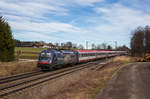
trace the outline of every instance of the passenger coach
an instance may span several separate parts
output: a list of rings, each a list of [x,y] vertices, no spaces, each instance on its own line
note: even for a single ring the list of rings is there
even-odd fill
[[[120,55],[126,52],[124,51],[105,51],[91,50],[77,50],[79,54],[79,62],[84,61],[88,61],[102,58],[110,57]]]

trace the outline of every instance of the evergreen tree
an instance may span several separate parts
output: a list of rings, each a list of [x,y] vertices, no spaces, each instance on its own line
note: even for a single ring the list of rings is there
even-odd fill
[[[11,29],[9,25],[2,17],[1,15],[0,18],[0,61],[10,61],[14,60],[14,47],[15,49],[13,37],[11,31]]]

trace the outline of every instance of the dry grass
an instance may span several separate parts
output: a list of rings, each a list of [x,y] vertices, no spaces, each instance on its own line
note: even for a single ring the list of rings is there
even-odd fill
[[[121,63],[128,63],[129,61],[129,59],[131,63],[132,58],[131,60],[129,58],[120,56],[114,59],[115,62],[111,63],[107,65],[102,69],[98,70],[88,69],[83,70],[85,71],[81,71],[71,74],[73,75],[67,75],[52,81],[47,82],[42,84],[42,85],[34,87],[29,90],[24,91],[23,93],[16,96],[15,94],[13,97],[15,99],[19,99],[22,97],[27,97],[23,99],[25,99],[29,98],[30,99],[93,99],[95,96],[105,85],[115,72],[117,70],[122,67]]]
[[[80,75],[80,79],[79,77],[78,80],[76,80],[67,86],[66,85],[61,89],[53,95],[50,95],[49,98],[56,99],[90,99],[94,98],[95,95],[99,92],[101,88],[103,88],[106,83],[110,77],[111,77],[114,72],[115,71],[119,68],[117,67],[112,67],[108,68],[104,70],[104,69],[100,71],[87,71],[89,72],[83,75]]]
[[[33,71],[37,69],[36,66],[37,62],[20,62],[14,61],[16,62],[0,62],[0,77],[8,76],[17,74],[27,72]]]
[[[115,72],[116,71],[124,65],[122,65],[120,64],[132,62],[134,60],[130,57],[126,56],[121,56],[114,58],[114,63],[111,63],[105,66],[108,66],[104,68],[97,71],[95,70],[89,70],[80,72],[80,74],[75,76],[76,77],[69,78],[71,79],[65,78],[66,79],[62,82],[67,82],[62,86],[64,87],[59,87],[57,91],[53,92],[55,94],[50,94],[52,93],[50,89],[49,92],[49,97],[47,99],[79,99],[93,99],[98,92],[102,89],[111,77]],[[111,58],[110,60],[107,61],[111,61]],[[69,84],[66,84],[67,83]],[[62,89],[59,89],[60,88]]]
[[[135,60],[131,57],[129,56],[119,56],[117,57],[116,57],[112,60],[115,62],[131,62]]]

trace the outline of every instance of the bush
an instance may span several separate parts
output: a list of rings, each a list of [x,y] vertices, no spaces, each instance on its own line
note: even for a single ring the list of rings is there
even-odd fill
[[[13,38],[11,31],[11,29],[8,23],[0,16],[0,61],[10,61],[14,60],[14,47],[15,49]]]

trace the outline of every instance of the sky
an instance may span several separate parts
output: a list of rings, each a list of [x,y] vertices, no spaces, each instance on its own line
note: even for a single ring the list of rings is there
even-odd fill
[[[58,42],[58,43],[70,41],[77,44],[82,44],[85,46],[86,41],[88,41],[90,46],[93,43],[98,44],[105,43],[109,45],[115,46],[115,40],[118,46],[123,45],[131,46],[130,45],[131,32],[139,26],[150,25],[150,5],[149,7],[150,1],[148,0],[0,0],[0,15],[4,17],[5,20],[10,24],[14,38],[19,40],[26,41],[42,41],[55,43]]]

